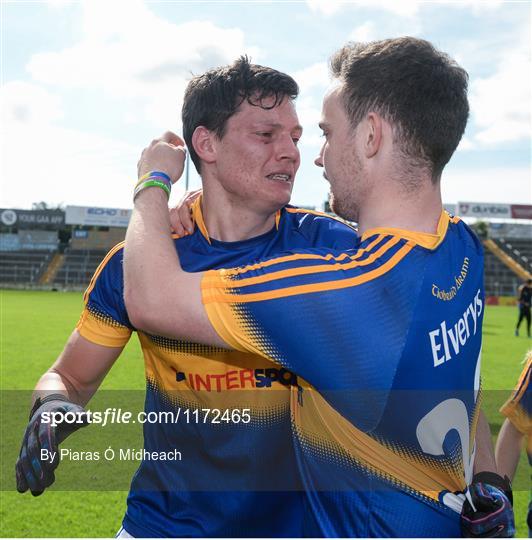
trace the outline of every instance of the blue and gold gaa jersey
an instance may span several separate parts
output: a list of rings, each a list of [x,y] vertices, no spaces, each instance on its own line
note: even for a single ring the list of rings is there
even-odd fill
[[[532,374],[532,350],[527,356],[525,366],[520,376],[517,384],[512,394],[508,400],[499,411],[506,416],[519,432],[523,434],[526,438],[528,458],[532,465],[532,392],[530,388],[530,381]]]
[[[138,332],[144,356],[147,390],[145,407],[147,412],[181,411],[178,423],[143,424],[145,450],[158,452],[176,449],[182,453],[182,462],[143,461],[132,482],[123,526],[135,537],[164,537],[209,536],[222,537],[301,536],[303,495],[295,461],[290,427],[289,388],[297,379],[289,370],[248,352],[229,351]],[[222,242],[209,238],[201,213],[199,199],[192,209],[196,225],[194,233],[174,241],[184,270],[194,271],[233,266],[294,248],[320,247],[346,249],[356,244],[357,236],[353,229],[326,215],[288,206],[277,213],[275,229],[258,237],[238,242]],[[116,347],[125,345],[133,331],[123,302],[122,245],[118,245],[100,265],[85,295],[86,306],[78,325],[80,335],[97,344]]]
[[[390,537],[460,536],[459,515],[464,497],[461,493],[472,476],[475,428],[479,409],[481,332],[484,307],[482,247],[470,229],[459,219],[442,212],[435,235],[385,228],[367,231],[354,250],[344,251],[325,249],[299,250],[239,268],[207,272],[202,281],[203,300],[212,324],[223,339],[236,350],[254,352],[299,375],[298,386],[292,388],[291,408],[297,458],[308,499],[304,535],[340,537]]]

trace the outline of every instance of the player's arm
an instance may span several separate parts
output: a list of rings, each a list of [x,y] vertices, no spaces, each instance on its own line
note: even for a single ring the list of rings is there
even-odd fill
[[[476,449],[474,467],[474,472],[475,474],[486,471],[497,473],[497,468],[489,424],[483,411],[481,409],[477,424],[477,429],[475,438],[476,444]]]
[[[43,398],[50,394],[62,394],[70,401],[84,407],[94,394],[123,349],[123,347],[109,347],[96,344],[81,336],[78,330],[74,330],[67,342],[64,349],[50,369],[40,378],[35,388],[33,396],[33,404],[37,398]]]
[[[505,419],[498,436],[496,445],[495,454],[498,469],[500,476],[508,476],[512,481],[516,471],[524,438],[524,434],[519,431],[512,423],[509,419]]]
[[[201,273],[187,273],[182,270],[170,233],[170,221],[165,191],[157,187],[149,187],[138,192],[135,198],[134,210],[127,230],[124,263],[124,275],[125,285],[124,296],[130,321],[135,327],[149,332],[174,338],[187,339],[212,345],[226,346],[210,324],[201,299]],[[185,156],[183,143],[174,133],[166,133],[162,138],[154,141],[143,152],[138,165],[139,178],[151,171],[163,171],[175,183],[182,174]]]
[[[530,415],[530,380],[532,377],[532,352],[528,351],[526,358],[525,367],[521,373],[515,388],[508,400],[501,407],[500,412],[506,417],[498,436],[495,453],[499,473],[513,479],[516,471],[523,442],[526,434],[530,433],[531,420]]]
[[[59,465],[58,446],[67,436],[88,423],[87,417],[83,407],[90,399],[121,352],[123,347],[107,347],[93,343],[82,337],[76,329],[70,337],[64,349],[54,364],[39,380],[34,390],[32,406],[16,466],[17,490],[22,493],[29,489],[34,496],[39,495],[55,481],[54,469]],[[58,421],[54,426],[50,420],[52,415],[71,413],[76,415],[80,422],[68,423]]]

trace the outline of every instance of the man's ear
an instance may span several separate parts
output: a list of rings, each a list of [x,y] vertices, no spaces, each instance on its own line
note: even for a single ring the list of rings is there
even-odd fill
[[[192,144],[196,153],[203,162],[212,163],[216,161],[216,146],[213,140],[216,136],[214,133],[203,126],[198,126],[195,130],[192,136]]]
[[[371,112],[367,114],[365,125],[366,129],[365,131],[364,150],[367,158],[371,158],[375,156],[382,144],[383,130],[383,118],[377,113]]]

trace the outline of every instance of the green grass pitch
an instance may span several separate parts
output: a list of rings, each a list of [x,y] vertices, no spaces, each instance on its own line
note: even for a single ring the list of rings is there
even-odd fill
[[[76,323],[82,308],[82,294],[75,293],[13,291],[0,291],[0,378],[2,390],[31,390],[40,376],[54,361]],[[28,493],[21,495],[14,492],[14,477],[12,484],[0,490],[0,537],[111,537],[119,529],[124,511],[127,491],[50,491],[35,499]],[[493,433],[497,433],[502,422],[498,409],[514,386],[522,367],[520,363],[527,349],[532,343],[524,337],[517,338],[512,334],[517,315],[516,308],[499,306],[487,308],[484,326],[483,365],[483,380],[485,407]],[[132,339],[104,382],[102,388],[143,390],[144,386],[144,368],[141,353],[136,339]],[[515,494],[515,507],[518,537],[527,537],[525,518],[528,499],[528,464],[522,455],[518,473],[520,488]],[[2,433],[3,437],[21,438],[24,426],[20,426],[20,433]],[[0,426],[5,426],[4,409],[1,413]],[[5,463],[1,466],[14,467],[14,463]],[[3,452],[0,459],[6,459]]]

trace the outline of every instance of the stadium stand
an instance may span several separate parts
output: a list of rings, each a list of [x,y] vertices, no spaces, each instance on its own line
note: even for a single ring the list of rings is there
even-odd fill
[[[109,250],[124,239],[126,229],[123,224],[116,225],[117,216],[123,220],[124,211],[115,209],[100,209],[80,207],[71,207],[84,212],[79,220],[67,221],[64,212],[57,210],[36,210],[0,209],[0,286],[20,288],[49,288],[82,290],[87,287],[94,272]],[[519,285],[532,274],[532,222],[504,221],[476,221],[473,226],[483,241],[485,248],[485,287],[487,297],[506,297],[506,302],[513,302]],[[98,223],[88,222],[89,218],[97,219]]]
[[[487,296],[515,296],[517,288],[522,281],[514,274],[494,255],[486,249],[485,254],[485,288]]]
[[[53,281],[53,285],[57,288],[71,288],[86,287],[90,280],[96,269],[107,253],[107,249],[101,250],[80,250],[68,249],[65,251],[63,263],[55,275]]]
[[[532,274],[532,241],[530,240],[514,238],[515,239],[510,239],[500,238],[493,241],[507,254],[526,271],[530,274]]]
[[[2,252],[0,266],[0,284],[25,284],[34,285],[38,283],[40,278],[45,271],[55,252],[49,251],[34,251],[18,250],[16,251],[6,251]]]

